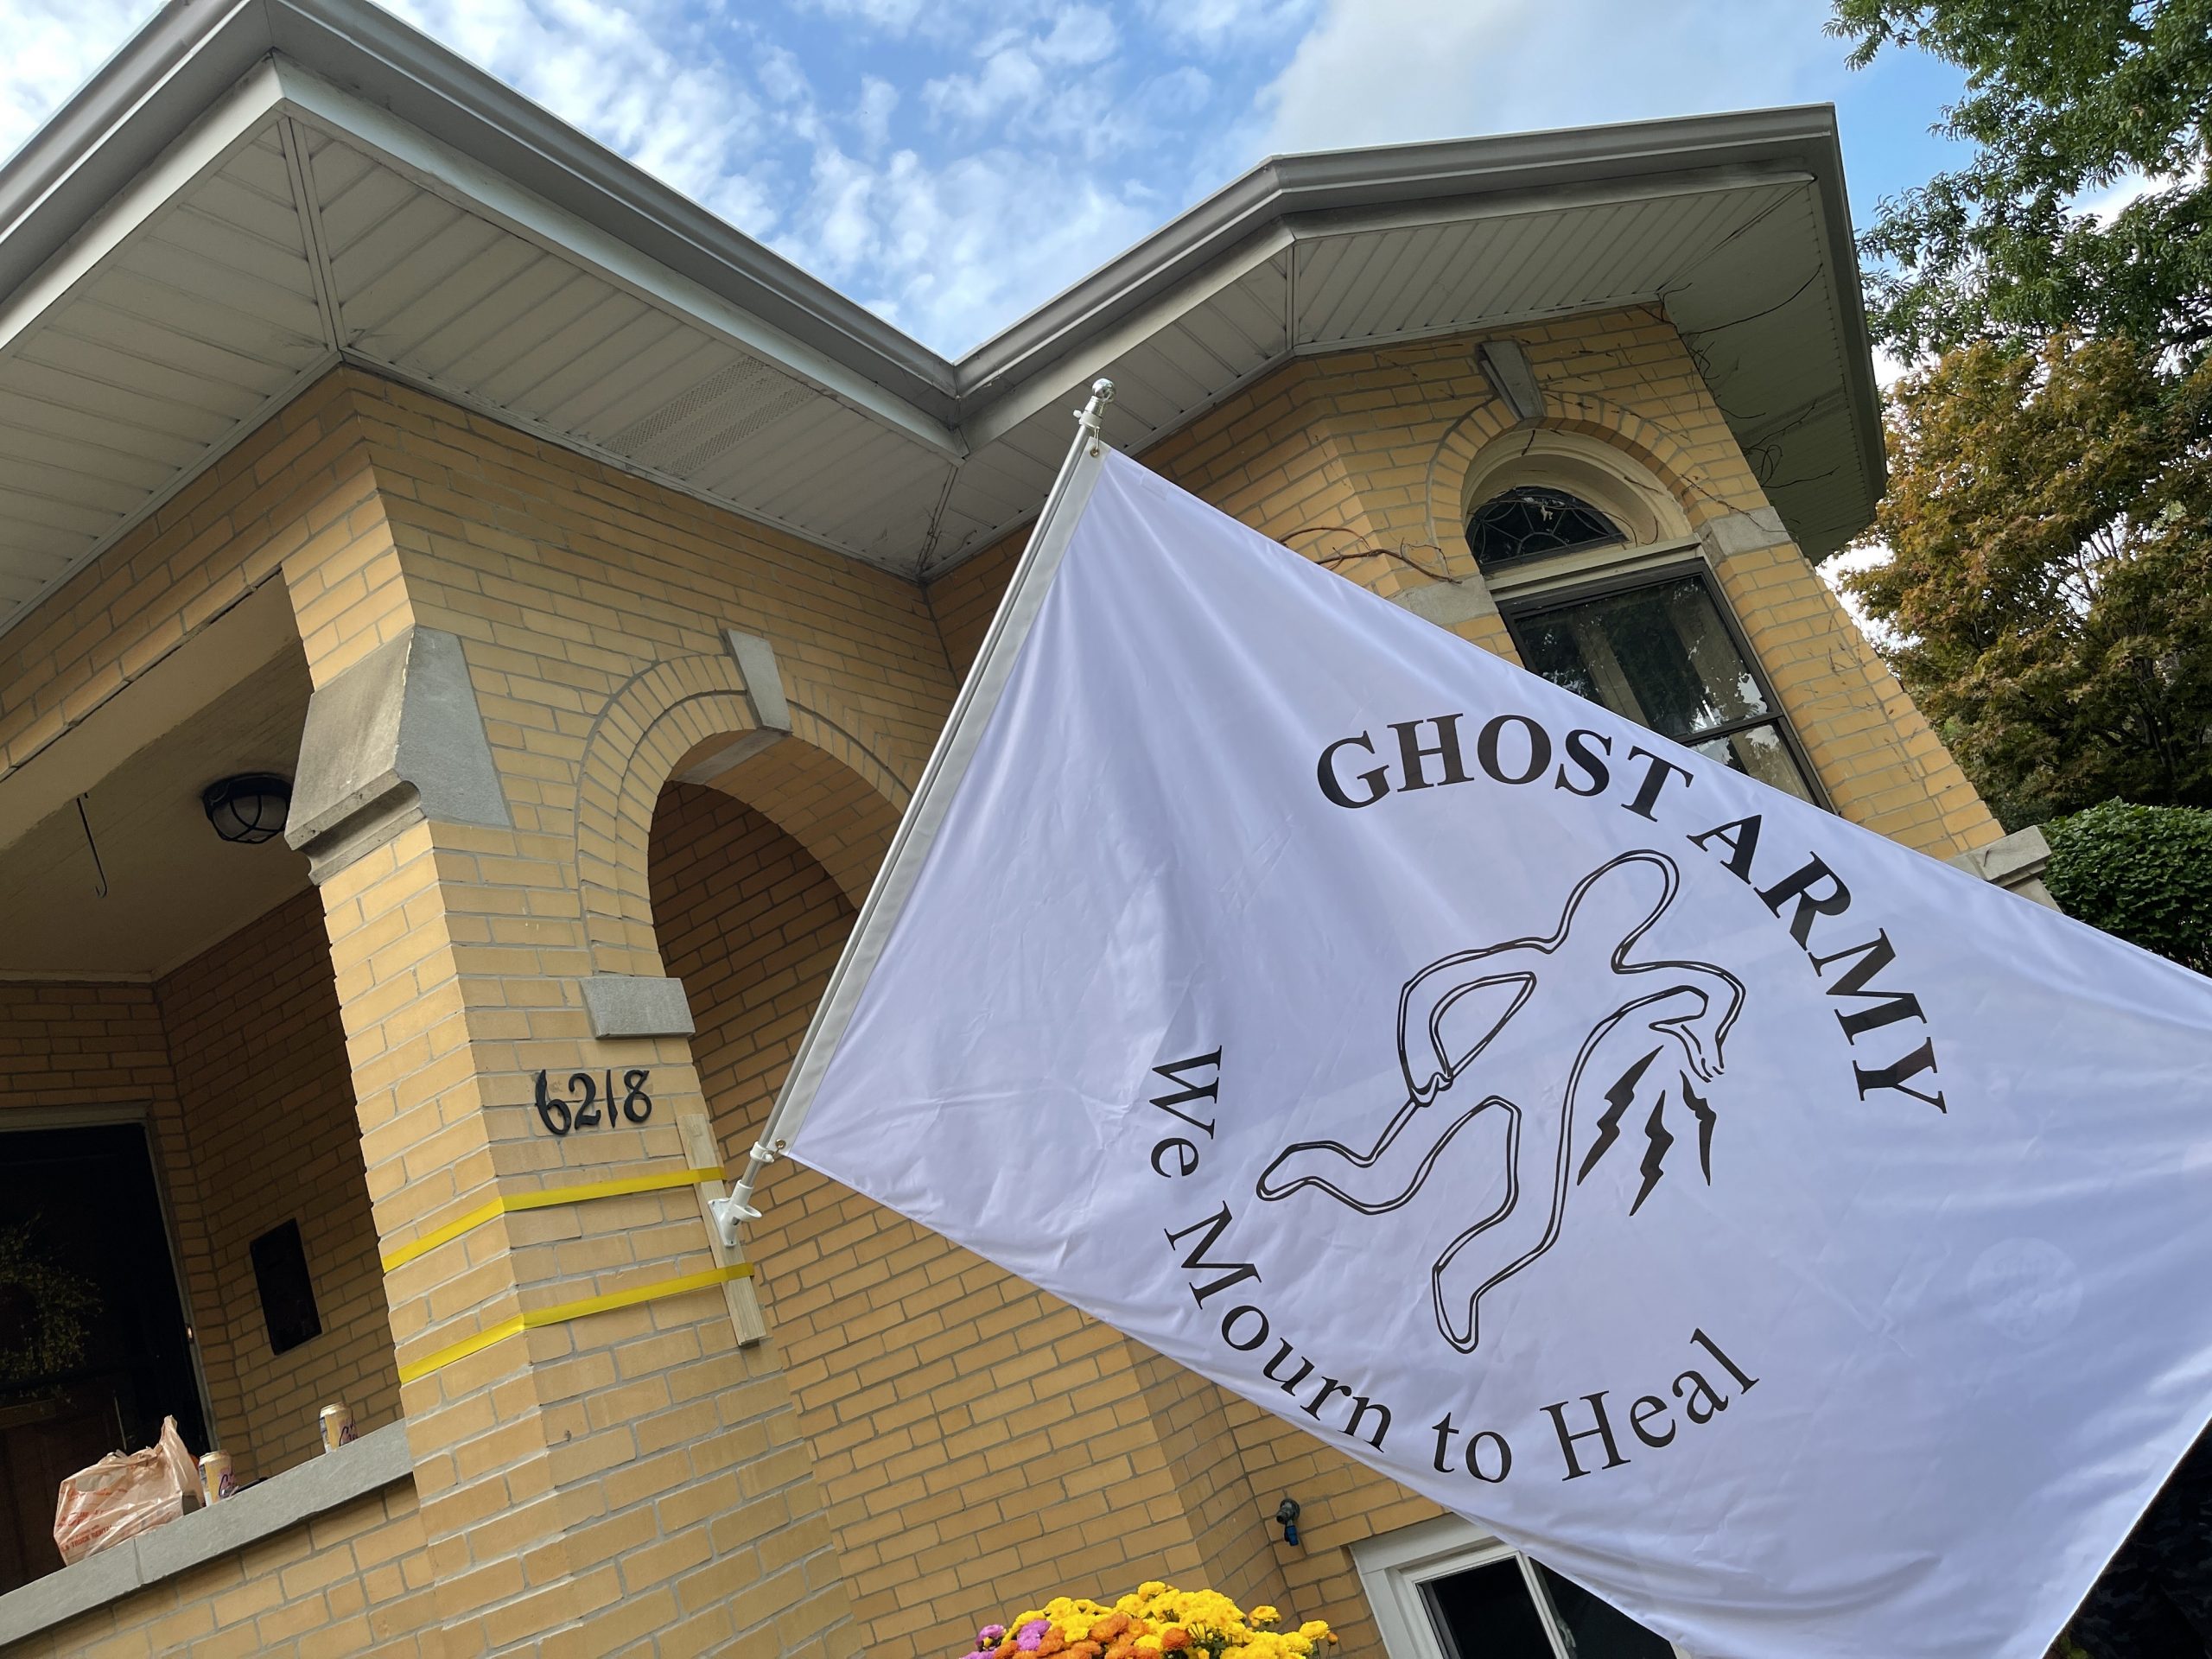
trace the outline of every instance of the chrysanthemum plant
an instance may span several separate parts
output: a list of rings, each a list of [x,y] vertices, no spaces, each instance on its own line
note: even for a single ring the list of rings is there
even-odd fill
[[[1338,1641],[1324,1621],[1308,1621],[1294,1630],[1280,1630],[1281,1616],[1274,1606],[1255,1606],[1248,1613],[1226,1597],[1212,1591],[1184,1591],[1154,1580],[1108,1605],[1087,1599],[1056,1598],[1039,1609],[1025,1611],[1009,1623],[986,1624],[967,1659],[1151,1659],[1154,1655],[1180,1653],[1208,1659],[1305,1659]]]

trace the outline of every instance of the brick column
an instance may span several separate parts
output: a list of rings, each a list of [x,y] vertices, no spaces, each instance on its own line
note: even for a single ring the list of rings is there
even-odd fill
[[[612,1022],[582,994],[593,959],[576,872],[575,810],[568,773],[493,758],[461,641],[422,625],[387,591],[367,636],[330,621],[324,569],[288,569],[316,679],[287,836],[311,855],[325,911],[381,1246],[406,1422],[448,1654],[512,1652],[842,1656],[856,1647],[830,1533],[774,1347],[739,1347],[678,1129],[679,1115],[704,1111],[674,982],[641,979]],[[649,1189],[499,1211],[499,1201],[618,1182]],[[572,1115],[568,1134],[552,1134],[537,1103],[540,1073]],[[596,1084],[595,1122],[575,1122],[587,1077]],[[607,1078],[631,1109],[606,1116]]]

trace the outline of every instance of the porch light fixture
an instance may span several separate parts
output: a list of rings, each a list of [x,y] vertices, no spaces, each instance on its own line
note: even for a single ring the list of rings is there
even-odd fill
[[[208,785],[202,794],[203,809],[219,836],[226,842],[248,845],[265,842],[280,834],[286,821],[290,798],[290,785],[285,778],[273,773],[245,773],[226,779]]]

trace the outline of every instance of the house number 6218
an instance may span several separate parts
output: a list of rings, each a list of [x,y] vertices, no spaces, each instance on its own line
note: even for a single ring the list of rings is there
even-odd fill
[[[550,1090],[548,1073],[542,1071],[536,1077],[536,1109],[548,1131],[556,1136],[565,1136],[574,1129],[597,1127],[603,1122],[611,1128],[622,1120],[642,1125],[652,1116],[652,1102],[646,1088],[650,1071],[635,1068],[622,1074],[623,1093],[618,1102],[613,1073],[609,1070],[596,1077],[582,1071],[571,1075],[568,1080],[569,1088],[580,1093],[575,1103]]]

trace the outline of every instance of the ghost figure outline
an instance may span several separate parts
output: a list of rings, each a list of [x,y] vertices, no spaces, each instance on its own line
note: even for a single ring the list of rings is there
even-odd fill
[[[1301,1141],[1280,1152],[1255,1183],[1259,1198],[1275,1203],[1311,1186],[1361,1214],[1396,1211],[1418,1196],[1459,1131],[1482,1113],[1497,1109],[1507,1115],[1505,1193],[1497,1208],[1450,1240],[1431,1268],[1431,1299],[1440,1333],[1462,1353],[1479,1346],[1481,1298],[1545,1254],[1559,1238],[1568,1197],[1618,1137],[1618,1122],[1668,1042],[1680,1049],[1682,1105],[1697,1119],[1700,1161],[1708,1184],[1713,1111],[1695,1086],[1722,1076],[1726,1039],[1745,1001],[1744,982],[1716,964],[1683,960],[1630,961],[1628,955],[1670,908],[1681,887],[1674,860],[1641,849],[1616,856],[1575,883],[1553,933],[1453,953],[1421,968],[1401,989],[1397,1051],[1408,1096],[1371,1147],[1363,1153],[1337,1141]],[[1471,1103],[1452,1113],[1450,1100],[1502,1037],[1524,1019],[1535,1030],[1556,1024],[1583,1032],[1561,1086],[1538,1093],[1474,1087]],[[1575,1121],[1586,1071],[1599,1047],[1643,1011],[1680,1002],[1681,1012],[1644,1014],[1638,1023],[1654,1043],[1605,1093],[1606,1107],[1579,1172],[1570,1177]],[[1450,1053],[1443,1024],[1457,1002],[1492,987],[1508,990],[1510,1005],[1464,1053]],[[1675,1137],[1664,1128],[1662,1090],[1648,1118],[1643,1185],[1629,1211],[1632,1216],[1654,1188]],[[1549,1198],[1542,1211],[1522,1205],[1524,1186],[1539,1185],[1548,1158]],[[1442,1105],[1441,1128],[1425,1146],[1405,1132]],[[1637,901],[1630,889],[1657,876],[1656,901]],[[1601,914],[1608,906],[1632,922],[1605,925]],[[1572,1019],[1550,1014],[1558,1004],[1582,1002]],[[1616,1002],[1618,989],[1639,991]]]

